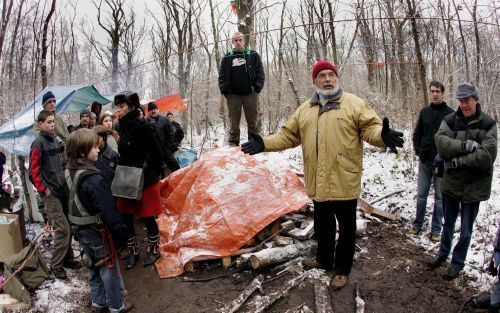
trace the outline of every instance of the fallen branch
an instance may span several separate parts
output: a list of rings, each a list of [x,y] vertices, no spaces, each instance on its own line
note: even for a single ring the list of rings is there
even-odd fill
[[[197,278],[183,277],[183,282],[204,282],[209,281],[214,279],[229,276],[226,274],[219,274],[221,275],[209,276],[211,277]]]
[[[302,309],[305,304],[306,303],[303,303],[297,306],[293,306],[295,307],[290,308],[283,313],[301,313],[302,311]]]
[[[375,203],[380,201],[393,195],[398,194],[406,190],[407,189],[399,189],[401,190],[397,190],[385,195],[380,197],[376,199],[371,201],[372,206],[374,203],[375,205]]]
[[[262,284],[264,280],[264,275],[260,274],[252,280],[252,281],[243,291],[239,296],[224,308],[220,311],[222,312],[233,313],[239,310],[239,309],[248,298],[252,295],[255,290],[259,290],[262,294]]]
[[[316,307],[316,312],[329,313],[333,313],[333,310],[331,306],[330,299],[330,298],[327,285],[320,281],[316,281],[314,284],[315,303]]]
[[[355,290],[355,312],[358,313],[364,313],[365,303],[365,302],[361,297],[360,290],[359,292],[359,287],[356,283]]]
[[[400,220],[401,218],[399,213],[392,214],[375,208],[363,198],[359,197],[358,200],[358,205],[361,209],[363,211],[367,214],[372,215],[379,217],[385,218],[386,219],[395,221],[396,220]]]
[[[304,279],[307,275],[307,272],[302,274],[285,283],[282,288],[272,293],[267,296],[259,297],[255,297],[249,305],[250,309],[246,312],[258,313],[263,312],[279,299],[285,295],[293,288],[300,284]]]

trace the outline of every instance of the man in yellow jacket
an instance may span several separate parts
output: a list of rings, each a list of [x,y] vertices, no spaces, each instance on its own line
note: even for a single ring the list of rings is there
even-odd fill
[[[337,69],[328,61],[318,61],[313,68],[312,77],[316,91],[312,98],[302,104],[277,134],[262,138],[257,134],[251,134],[250,140],[242,145],[242,152],[252,154],[263,152],[280,151],[302,145],[305,186],[309,197],[314,201],[314,228],[318,243],[316,258],[303,261],[306,268],[319,267],[329,270],[334,268],[335,273],[330,284],[336,291],[346,285],[352,266],[355,249],[356,221],[356,206],[360,191],[363,152],[362,140],[379,147],[388,147],[397,154],[396,147],[403,147],[402,133],[389,128],[389,123],[386,117],[382,122],[375,112],[360,98],[342,90]],[[335,245],[336,219],[339,223],[339,236],[337,245]]]

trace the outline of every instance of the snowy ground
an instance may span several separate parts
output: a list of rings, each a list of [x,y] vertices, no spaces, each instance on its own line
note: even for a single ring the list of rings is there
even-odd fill
[[[418,162],[415,160],[409,144],[410,139],[407,133],[405,149],[400,151],[398,155],[391,154],[365,144],[365,150],[362,181],[362,192],[361,196],[369,202],[393,191],[403,189],[404,191],[378,202],[374,206],[379,209],[391,212],[399,212],[407,226],[400,231],[407,232],[410,228],[415,214],[416,196],[416,186]],[[483,270],[489,261],[492,251],[492,245],[497,225],[500,208],[500,157],[496,159],[491,199],[481,203],[480,211],[476,221],[472,240],[464,271],[474,278],[473,287],[480,289],[487,289],[493,281]],[[37,291],[32,308],[29,312],[75,312],[87,305],[89,290],[84,271],[78,275],[68,271],[70,278],[66,281],[55,280],[47,282]],[[428,238],[429,232],[428,228],[433,205],[433,196],[429,195],[428,212],[422,235],[416,236],[409,236],[410,240],[426,249],[430,256],[436,252],[439,244],[432,243]],[[302,170],[302,161],[300,147],[275,154],[270,158],[276,158],[276,163],[286,158],[292,167],[300,171]],[[196,138],[194,146],[198,151],[202,141],[205,149],[222,145],[223,139],[223,134],[220,127],[218,132],[210,138]],[[67,294],[80,295],[72,299],[87,299],[74,303],[69,303],[66,299]],[[35,228],[29,230],[36,232],[40,231]],[[460,224],[457,220],[457,231]],[[455,240],[459,237],[456,232]],[[242,128],[242,134],[246,132]]]

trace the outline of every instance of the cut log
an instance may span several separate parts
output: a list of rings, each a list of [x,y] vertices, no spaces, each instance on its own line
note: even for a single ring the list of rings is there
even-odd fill
[[[394,221],[402,219],[401,218],[399,213],[392,214],[379,209],[374,208],[372,205],[362,198],[360,198],[362,197],[358,198],[358,205],[361,209],[363,211],[367,214],[375,216]]]
[[[233,313],[237,311],[253,293],[255,290],[259,290],[262,294],[262,284],[264,280],[264,275],[260,274],[251,281],[251,282],[243,291],[239,296],[224,308],[220,311],[222,312]]]
[[[314,286],[316,312],[329,313],[333,313],[333,310],[331,306],[330,298],[327,285],[320,281],[315,281]]]
[[[274,241],[274,246],[285,246],[294,244],[294,242],[293,238],[284,236],[278,236],[274,238],[273,243]]]
[[[195,270],[194,262],[192,261],[190,261],[184,265],[184,270],[187,272],[194,272]]]
[[[311,238],[314,233],[314,221],[310,220],[305,228],[301,229],[293,229],[287,232],[289,235],[300,240],[306,240]]]
[[[248,304],[250,309],[246,312],[258,313],[263,312],[268,308],[276,301],[285,295],[293,288],[300,284],[304,279],[307,275],[307,272],[306,272],[298,276],[285,283],[280,289],[266,296],[260,297],[256,297]]]
[[[228,268],[228,267],[233,264],[232,263],[231,256],[226,256],[228,257],[223,257],[222,260],[222,265],[224,268]]]
[[[282,247],[278,247],[267,249],[262,250],[258,252],[252,253],[250,257],[250,261],[253,269],[261,268],[270,265],[290,260],[300,255],[305,255],[309,254],[311,249],[316,246],[317,242],[311,240],[304,242],[299,242],[293,245],[286,246]]]

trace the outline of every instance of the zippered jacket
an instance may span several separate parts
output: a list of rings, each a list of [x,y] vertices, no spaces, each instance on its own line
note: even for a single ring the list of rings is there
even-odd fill
[[[360,193],[363,152],[363,140],[377,147],[386,147],[381,137],[382,122],[375,112],[360,98],[352,94],[343,92],[339,99],[330,101],[322,107],[319,103],[317,94],[300,106],[277,134],[264,137],[265,151],[280,151],[301,145],[303,154],[305,187],[309,197],[317,201],[342,200],[349,200],[358,198]]]
[[[490,197],[493,172],[493,164],[496,158],[497,152],[497,130],[496,123],[492,118],[482,111],[479,104],[477,104],[476,113],[473,117],[465,118],[460,108],[455,112],[450,114],[445,117],[438,131],[435,136],[438,152],[443,159],[448,162],[456,157],[461,159],[461,166],[456,168],[447,166],[442,180],[441,187],[443,193],[455,199],[468,203],[486,200]],[[466,140],[472,140],[477,142],[480,146],[475,152],[469,152],[465,149],[464,144]]]

